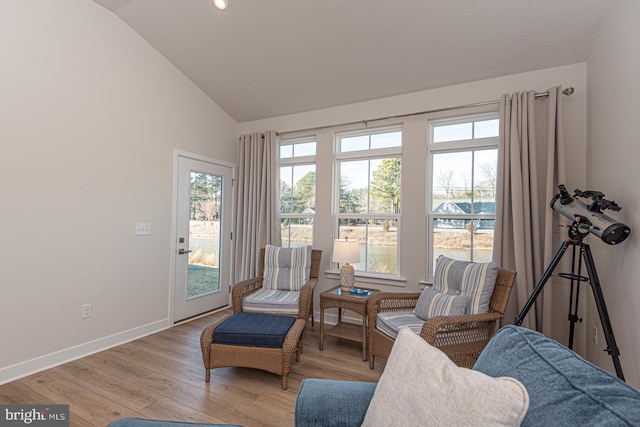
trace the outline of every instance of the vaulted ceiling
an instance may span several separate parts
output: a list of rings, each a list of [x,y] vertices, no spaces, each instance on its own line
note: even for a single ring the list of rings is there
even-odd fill
[[[112,11],[151,44],[238,122],[242,122],[368,100],[534,70],[584,62],[601,17],[612,0],[234,0],[226,11],[217,10],[209,0],[93,0]]]

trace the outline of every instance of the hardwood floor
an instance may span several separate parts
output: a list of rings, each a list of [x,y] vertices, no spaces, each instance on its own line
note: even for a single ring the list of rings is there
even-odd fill
[[[244,368],[220,368],[212,370],[210,383],[206,383],[199,341],[200,335],[205,326],[229,311],[222,311],[137,340],[0,386],[0,404],[70,404],[70,425],[80,427],[97,426],[102,427],[118,418],[135,417],[211,423],[227,423],[248,426],[292,426],[294,422],[294,409],[297,392],[303,378],[320,378],[377,382],[385,365],[383,359],[376,360],[376,369],[370,370],[367,362],[361,360],[361,344],[332,337],[325,337],[324,351],[319,351],[319,324],[312,328],[310,322],[305,333],[304,350],[300,362],[294,363],[288,379],[288,390],[281,390],[279,376],[262,371]]]

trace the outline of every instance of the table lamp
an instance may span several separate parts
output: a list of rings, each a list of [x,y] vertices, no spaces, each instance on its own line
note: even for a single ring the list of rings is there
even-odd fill
[[[344,291],[350,291],[355,282],[355,274],[353,266],[348,263],[352,262],[355,263],[360,262],[360,257],[359,242],[357,241],[349,240],[347,236],[345,239],[335,239],[333,247],[333,254],[332,261],[342,264],[341,266],[340,273],[341,289]]]

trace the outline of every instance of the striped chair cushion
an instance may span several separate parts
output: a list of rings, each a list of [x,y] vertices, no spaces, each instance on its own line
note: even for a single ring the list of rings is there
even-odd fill
[[[284,314],[296,315],[299,311],[299,301],[300,291],[285,291],[261,288],[257,291],[244,297],[242,304],[242,310],[245,312],[261,313]]]
[[[413,313],[417,316],[425,321],[433,317],[440,316],[448,316],[465,314],[469,300],[467,296],[459,294],[446,294],[432,288],[425,288],[420,295]]]
[[[419,335],[425,321],[416,316],[412,311],[397,311],[393,312],[378,312],[376,325],[378,329],[391,337],[395,339],[401,326],[407,326],[415,333]]]
[[[482,263],[478,263],[455,260],[448,258],[444,256],[440,256],[436,263],[433,288],[442,293],[454,294],[459,293],[468,297],[468,301],[466,313],[471,314],[487,313],[489,310],[489,305],[497,277],[498,271],[498,265],[494,262]]]
[[[264,288],[269,289],[291,291],[299,291],[302,287],[310,278],[311,256],[312,246],[293,248],[285,248],[268,245],[265,248],[265,253],[263,283]]]

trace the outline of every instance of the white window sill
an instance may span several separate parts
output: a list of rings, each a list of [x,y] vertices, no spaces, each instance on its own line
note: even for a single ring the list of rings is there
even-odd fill
[[[424,289],[428,287],[433,287],[433,283],[432,279],[428,281],[426,280],[420,280],[419,283],[421,289]]]
[[[406,278],[399,276],[394,276],[382,275],[370,273],[356,272],[355,275],[355,279],[357,283],[363,283],[372,284],[393,286],[402,287],[406,287]],[[325,277],[331,279],[340,280],[340,271],[330,271],[325,271]]]

